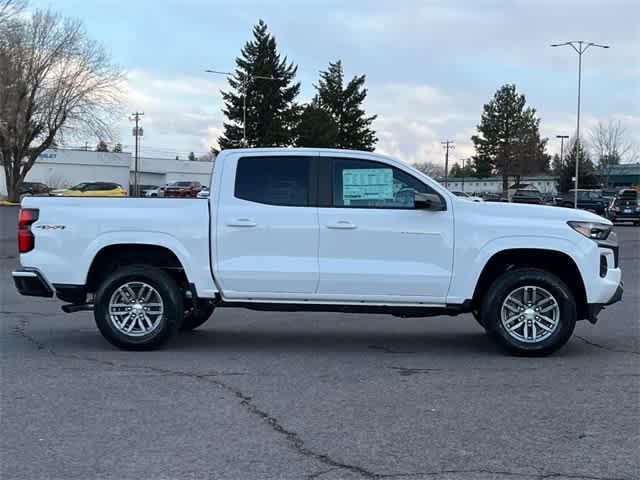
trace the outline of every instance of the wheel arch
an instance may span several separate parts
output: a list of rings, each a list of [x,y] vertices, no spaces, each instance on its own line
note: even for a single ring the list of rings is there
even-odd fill
[[[188,288],[189,282],[189,277],[182,261],[174,251],[166,246],[162,245],[143,243],[115,243],[104,246],[97,251],[88,269],[85,284],[88,292],[95,292],[102,281],[117,268],[124,265],[145,264],[160,268],[168,272],[181,287]]]
[[[502,250],[493,254],[485,264],[478,278],[473,292],[472,305],[474,309],[478,308],[485,294],[496,279],[503,273],[515,268],[538,268],[549,272],[561,279],[574,294],[578,310],[578,319],[587,318],[587,298],[585,285],[577,264],[573,258],[565,252],[551,249],[535,248],[512,248]]]

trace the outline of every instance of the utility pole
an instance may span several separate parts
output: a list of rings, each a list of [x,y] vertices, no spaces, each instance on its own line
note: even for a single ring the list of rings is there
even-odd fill
[[[441,143],[445,149],[445,188],[448,188],[448,166],[449,150],[451,150],[455,149],[454,141],[452,140],[448,140],[441,142]]]
[[[139,197],[139,180],[138,176],[139,164],[139,143],[138,138],[143,135],[143,129],[139,125],[140,117],[145,115],[143,112],[139,112],[135,111],[137,112],[131,114],[130,120],[135,120],[135,126],[133,130],[133,134],[135,138],[135,149],[134,156],[135,154],[134,171],[134,185],[133,192],[135,197]]]
[[[581,154],[580,149],[580,121],[581,99],[581,77],[582,55],[592,46],[605,49],[611,48],[607,45],[602,45],[591,42],[581,41],[571,41],[559,44],[552,44],[551,47],[571,46],[578,55],[579,59],[578,66],[578,85],[577,108],[576,147],[576,162],[575,171],[574,194],[574,208],[577,208],[578,198],[578,194],[579,162]]]
[[[564,140],[569,138],[569,136],[567,135],[556,135],[556,139],[557,138],[561,139],[561,143],[560,162],[560,167],[562,171],[564,158],[563,152],[563,148]]]
[[[463,164],[462,175],[462,192],[464,193],[465,178],[466,172],[465,173],[466,164],[465,166],[466,160],[464,157],[462,160]]]

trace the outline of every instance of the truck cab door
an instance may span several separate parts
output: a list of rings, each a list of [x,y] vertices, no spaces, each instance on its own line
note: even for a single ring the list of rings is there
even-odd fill
[[[396,166],[352,153],[326,153],[322,152],[320,166],[330,170],[319,177],[329,179],[320,183],[319,197],[321,201],[319,211],[320,238],[319,255],[320,277],[318,295],[328,300],[444,303],[451,279],[453,259],[453,214],[445,198],[412,174]],[[433,211],[417,208],[414,202],[415,192],[438,195],[447,210]]]
[[[319,241],[318,234],[318,209],[314,206],[317,187],[315,168],[317,155],[294,152],[267,155],[258,153],[230,153],[224,159],[218,202],[211,198],[212,208],[217,208],[215,230],[212,236],[215,240],[212,249],[215,258],[214,273],[225,298],[236,299],[274,299],[315,293],[319,277],[317,257]]]

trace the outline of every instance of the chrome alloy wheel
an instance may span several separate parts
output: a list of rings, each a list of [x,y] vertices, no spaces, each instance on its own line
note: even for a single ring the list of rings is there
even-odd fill
[[[164,310],[162,299],[158,291],[148,284],[140,281],[134,281],[123,284],[111,296],[108,307],[110,321],[118,331],[128,336],[135,337],[143,336],[152,332],[160,325]]]
[[[516,340],[527,343],[537,343],[543,341],[553,334],[558,327],[560,318],[560,308],[555,298],[546,289],[536,286],[523,286],[512,291],[503,302],[501,310],[501,323],[507,333]]]

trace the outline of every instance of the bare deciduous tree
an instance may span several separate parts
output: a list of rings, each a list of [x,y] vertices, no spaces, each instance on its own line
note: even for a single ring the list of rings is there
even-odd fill
[[[15,15],[23,10],[26,5],[26,0],[0,0],[0,26],[4,22],[8,20]]]
[[[590,131],[590,145],[597,160],[597,170],[605,185],[609,186],[610,166],[622,163],[629,163],[637,161],[640,157],[639,153],[636,146],[628,137],[625,128],[620,121],[609,120],[608,123],[599,122],[597,126]]]
[[[119,105],[119,87],[122,80],[122,72],[112,65],[106,53],[97,43],[89,39],[81,23],[75,20],[65,19],[50,12],[36,12],[27,19],[14,17],[0,23],[0,161],[4,168],[9,200],[18,200],[20,186],[39,155],[56,141],[71,136],[92,134],[99,138],[112,138],[111,122]],[[0,0],[6,4],[9,0]]]
[[[444,175],[445,171],[443,166],[432,162],[420,162],[422,163],[417,163],[413,165],[413,167],[425,174],[431,177],[436,177]]]

